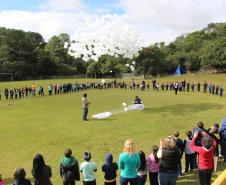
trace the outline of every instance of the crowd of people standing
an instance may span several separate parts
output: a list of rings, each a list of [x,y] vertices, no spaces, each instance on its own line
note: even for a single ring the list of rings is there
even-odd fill
[[[142,91],[149,90],[152,83],[152,89],[155,91],[161,90],[164,91],[174,91],[176,95],[179,92],[185,92],[194,91],[212,94],[213,95],[219,95],[221,98],[223,95],[224,89],[223,85],[217,85],[213,83],[207,83],[206,81],[202,84],[199,82],[196,83],[192,82],[187,82],[184,80],[181,82],[176,81],[174,82],[162,82],[161,84],[154,80],[150,83],[146,80],[142,80],[138,82],[139,81],[132,80],[129,85],[124,81],[118,81],[114,80],[109,82],[105,82],[105,80],[100,83],[96,82],[78,83],[80,82],[70,83],[64,83],[48,84],[47,91],[45,91],[42,85],[36,87],[36,86],[33,82],[31,86],[26,86],[19,88],[8,88],[0,89],[0,101],[4,95],[6,100],[14,100],[31,97],[40,96],[44,96],[46,92],[50,96],[62,94],[73,92],[76,92],[81,90],[94,89],[101,89],[118,88],[122,90],[126,90],[128,86],[132,90],[140,90]]]
[[[118,163],[113,161],[113,156],[111,153],[107,153],[105,157],[105,161],[102,165],[101,170],[103,173],[105,185],[117,185],[117,171],[120,170],[120,176],[119,181],[120,185],[145,185],[149,176],[150,185],[176,185],[178,177],[186,173],[197,171],[199,178],[200,185],[210,185],[211,181],[212,173],[217,170],[217,158],[222,155],[226,164],[226,119],[223,119],[221,125],[215,123],[211,128],[207,129],[204,128],[204,122],[199,121],[194,129],[186,132],[187,137],[183,141],[179,136],[179,132],[175,131],[173,135],[160,140],[159,146],[155,145],[151,148],[151,151],[146,158],[145,154],[141,149],[139,152],[135,151],[135,145],[132,139],[128,139],[125,141],[123,151],[119,154]],[[89,151],[85,151],[83,154],[84,161],[79,165],[78,161],[72,154],[72,149],[66,149],[64,155],[60,161],[60,177],[61,175],[63,185],[75,185],[76,181],[80,181],[80,173],[83,178],[83,185],[96,185],[96,177],[95,173],[98,169],[96,163],[92,160],[92,156]],[[41,154],[37,154],[34,158],[31,172],[34,179],[34,185],[52,185],[51,179],[52,175],[51,167],[45,163],[43,156]],[[16,168],[14,175],[14,185],[31,185],[30,179],[26,179],[26,172],[24,168]],[[182,173],[181,160],[185,152],[185,169]],[[0,181],[1,185],[4,185],[4,183],[0,175]]]
[[[201,92],[201,90],[205,93],[210,92],[208,93],[214,95],[218,95],[221,97],[223,96],[224,88],[222,84],[220,85],[216,85],[210,82],[209,85],[205,80],[203,84],[202,84],[199,82],[196,83],[192,82],[186,82],[185,78],[182,82],[174,81],[176,82],[165,82],[167,83],[162,82],[161,84],[158,84],[156,80],[153,80],[152,82],[152,86],[153,90],[157,90],[157,91],[161,89],[162,91],[166,90],[165,91],[171,90],[169,91],[175,91],[175,94],[177,94],[179,90],[179,92],[188,91],[186,92],[192,91],[193,93],[196,89],[197,92]]]

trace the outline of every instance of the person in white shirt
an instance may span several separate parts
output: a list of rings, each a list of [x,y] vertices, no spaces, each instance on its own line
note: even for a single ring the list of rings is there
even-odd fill
[[[97,171],[97,167],[95,162],[90,161],[91,159],[91,153],[87,151],[85,152],[84,152],[83,156],[84,160],[85,161],[81,163],[80,167],[80,171],[83,175],[83,185],[96,185],[96,177],[94,173]]]

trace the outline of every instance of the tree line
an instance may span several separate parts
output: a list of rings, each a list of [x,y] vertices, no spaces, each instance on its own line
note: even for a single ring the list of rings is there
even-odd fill
[[[64,33],[51,37],[46,43],[41,34],[33,32],[26,32],[22,30],[0,28],[0,73],[13,73],[14,79],[23,79],[29,76],[30,77],[57,75],[90,74],[94,74],[97,76],[118,74],[124,72],[131,72],[131,69],[125,65],[130,63],[136,60],[135,69],[136,74],[155,75],[166,73],[173,73],[178,66],[181,66],[185,71],[193,72],[202,69],[213,69],[221,72],[225,72],[226,66],[226,23],[212,23],[202,30],[179,36],[173,42],[166,44],[163,42],[153,44],[140,50],[139,55],[131,60],[121,56],[113,57],[115,56],[104,55],[100,57],[98,62],[92,61],[85,62],[80,58],[75,58],[68,54],[68,48],[63,47],[65,42],[71,43],[69,35]]]

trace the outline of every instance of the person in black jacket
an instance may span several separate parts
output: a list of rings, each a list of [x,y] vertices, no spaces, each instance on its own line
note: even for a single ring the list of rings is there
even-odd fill
[[[46,165],[43,157],[41,154],[37,154],[34,158],[33,161],[32,174],[35,180],[35,185],[52,185],[52,181],[51,183],[50,179],[52,176],[52,172],[50,166]]]
[[[4,92],[6,99],[7,101],[8,99],[9,93],[9,89],[7,88],[5,88],[5,94]]]
[[[178,165],[180,158],[180,153],[178,149],[177,148],[176,143],[174,137],[170,136],[161,141],[160,139],[160,147],[158,151],[157,156],[160,160],[160,167],[159,176],[160,184],[163,185],[176,185],[176,183],[178,176]]]
[[[179,133],[177,130],[174,134],[174,138],[176,143],[177,149],[179,150],[180,154],[180,159],[178,164],[179,166],[178,165],[179,169],[179,176],[182,176],[182,168],[181,161],[183,154],[184,149],[184,145],[183,141],[179,138]]]
[[[63,180],[63,185],[75,185],[75,181],[79,181],[80,180],[80,176],[78,162],[72,155],[72,151],[71,149],[67,149],[64,153],[64,156],[61,161],[60,166],[60,174]]]
[[[102,165],[102,170],[105,174],[104,178],[105,180],[104,185],[116,185],[116,180],[118,167],[117,163],[113,162],[113,158],[112,154],[108,153],[110,154],[106,154],[105,159],[105,164]]]
[[[26,176],[26,172],[25,172],[24,168],[17,168],[14,174],[14,181],[13,185],[31,185],[31,184],[30,180],[29,180],[25,178]]]
[[[136,95],[133,103],[134,104],[142,104],[142,100],[137,96]]]

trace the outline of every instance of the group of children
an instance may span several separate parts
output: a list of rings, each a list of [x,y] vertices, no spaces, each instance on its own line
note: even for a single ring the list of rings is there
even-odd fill
[[[162,82],[160,86],[155,79],[154,81],[153,79],[152,83],[153,87],[153,90],[157,90],[161,89],[162,91],[166,90],[166,91],[170,90],[174,90],[176,95],[178,91],[183,92],[181,91],[185,91],[189,92],[191,88],[191,90],[193,93],[195,90],[196,89],[198,93],[199,91],[200,93],[202,87],[203,93],[207,93],[207,91],[211,94],[215,95],[219,95],[221,98],[223,95],[224,89],[223,85],[216,85],[210,82],[209,85],[206,81],[202,84],[199,82],[196,83],[196,84],[193,82],[186,82],[186,80],[184,80],[181,82],[175,81],[177,82],[165,82],[167,83]]]
[[[183,175],[181,166],[181,160],[183,156],[183,153],[185,153],[185,168],[184,173],[192,172],[203,164],[198,164],[197,158],[199,158],[199,163],[203,160],[211,162],[212,158],[206,155],[206,159],[203,159],[193,150],[194,146],[203,146],[203,134],[206,134],[212,138],[216,144],[214,148],[214,159],[213,161],[214,165],[214,169],[215,173],[217,169],[217,159],[222,153],[224,158],[224,162],[226,162],[225,148],[226,138],[226,119],[223,119],[221,127],[219,129],[219,124],[214,124],[210,129],[205,129],[203,123],[199,121],[193,131],[186,131],[187,138],[182,141],[179,137],[179,133],[177,130],[174,134],[174,139],[178,150],[180,154],[180,161],[178,165],[178,177]],[[84,162],[79,165],[78,161],[72,154],[72,149],[68,149],[64,152],[64,156],[61,160],[60,165],[60,174],[62,178],[63,185],[75,185],[75,182],[80,180],[80,173],[82,173],[83,179],[83,185],[96,185],[96,178],[95,173],[97,170],[97,166],[95,162],[91,161],[92,156],[89,151],[84,152],[83,156]],[[138,152],[140,159],[140,166],[137,172],[138,181],[138,185],[144,185],[147,179],[147,175],[149,175],[149,180],[151,185],[159,185],[159,178],[158,178],[160,167],[160,160],[157,155],[159,148],[155,144],[147,158],[142,150]],[[116,185],[118,165],[116,162],[113,162],[113,157],[111,153],[107,153],[105,157],[105,162],[102,166],[102,171],[104,174],[104,185]],[[32,174],[35,179],[35,185],[52,185],[50,179],[52,175],[50,166],[43,173],[38,171],[44,169],[39,167],[33,167]],[[31,185],[31,182],[26,178],[26,173],[23,168],[19,168],[15,170],[14,179],[14,185]],[[33,166],[36,161],[46,166],[43,158],[40,154],[37,154],[33,162]],[[43,180],[44,184],[40,183],[39,178],[37,174],[45,174],[47,170],[47,175],[42,175],[49,180]],[[193,147],[191,147],[193,137],[195,132],[197,138]],[[4,185],[4,184],[0,175],[0,185]],[[211,143],[208,147],[208,140],[206,148],[211,147]],[[46,184],[47,181],[50,184]]]
[[[92,89],[99,89],[114,88],[127,89],[127,84],[123,81],[118,82],[115,80],[110,82],[103,82],[99,83],[95,82],[79,83],[78,82],[74,83],[67,83],[49,84],[47,87],[48,96],[67,93],[81,90]],[[197,91],[200,92],[203,86],[203,93],[208,93],[218,95],[221,97],[223,96],[224,89],[223,85],[217,85],[210,83],[205,82],[201,85],[200,81],[196,84],[184,81],[180,82],[168,82],[164,83],[164,82],[159,85],[156,80],[152,80],[152,86],[153,90],[157,90],[161,89],[163,91],[174,90],[176,95],[180,91],[185,91],[190,92],[190,88],[193,93],[196,86]],[[44,96],[44,90],[43,86],[38,86],[37,89],[34,83],[29,87],[27,86],[20,88],[11,88],[13,89],[5,88],[3,92],[0,88],[0,101],[3,93],[7,101],[9,98],[10,100],[30,97],[38,95],[39,96]],[[135,80],[132,80],[129,85],[131,90],[135,90],[135,89],[143,91],[150,88],[150,84],[143,80],[139,83],[135,82]]]

